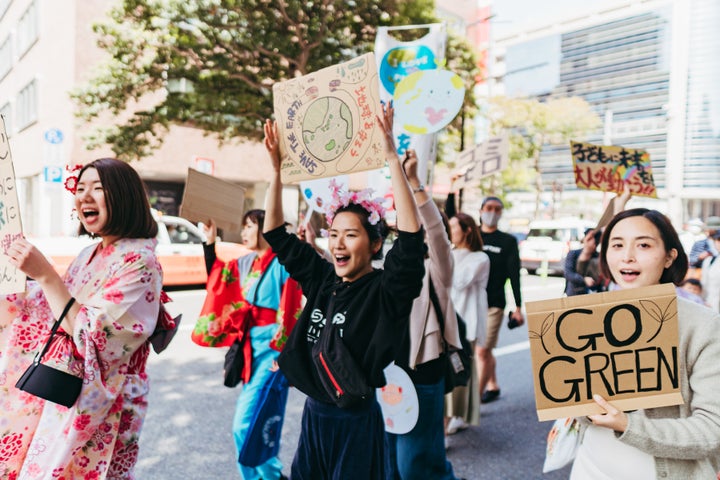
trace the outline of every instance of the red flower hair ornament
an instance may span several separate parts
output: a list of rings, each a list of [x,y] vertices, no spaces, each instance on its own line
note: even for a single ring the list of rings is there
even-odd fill
[[[64,184],[65,189],[75,196],[77,188],[78,182],[78,177],[76,173],[83,168],[83,164],[75,164],[74,166],[66,165],[65,168],[67,175]]]

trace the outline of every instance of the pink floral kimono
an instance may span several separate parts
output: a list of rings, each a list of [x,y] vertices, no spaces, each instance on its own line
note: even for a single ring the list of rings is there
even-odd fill
[[[156,239],[121,239],[107,247],[92,246],[83,250],[69,268],[63,280],[81,308],[74,322],[74,331],[57,335],[53,341],[50,358],[44,358],[43,363],[64,365],[64,369],[84,378],[81,394],[73,407],[67,408],[35,397],[15,388],[16,381],[31,362],[35,353],[46,340],[54,319],[43,293],[36,283],[29,281],[27,293],[0,298],[0,480],[43,479],[61,480],[133,478],[132,469],[137,459],[139,435],[147,408],[148,380],[145,370],[149,349],[148,337],[152,334],[158,318],[162,283],[162,271],[154,252]]]

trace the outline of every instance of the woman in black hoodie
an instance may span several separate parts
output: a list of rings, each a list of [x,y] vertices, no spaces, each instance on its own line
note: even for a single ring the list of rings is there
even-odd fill
[[[333,186],[334,197],[327,211],[329,230],[329,249],[333,259],[332,264],[319,256],[311,246],[285,231],[282,210],[279,141],[277,125],[267,120],[265,127],[265,144],[271,158],[274,171],[267,194],[264,236],[291,276],[301,284],[307,303],[278,361],[289,382],[308,396],[303,413],[300,439],[291,470],[293,480],[354,479],[380,479],[384,477],[384,429],[381,411],[375,399],[374,389],[386,385],[383,370],[393,359],[397,340],[407,329],[413,299],[419,294],[424,273],[423,258],[424,254],[423,235],[412,191],[404,174],[392,140],[392,106],[383,107],[383,118],[377,118],[385,133],[387,146],[384,152],[391,174],[397,218],[398,238],[388,253],[382,270],[374,269],[371,261],[382,257],[382,247],[387,231],[381,202],[370,197],[367,191],[343,193]]]

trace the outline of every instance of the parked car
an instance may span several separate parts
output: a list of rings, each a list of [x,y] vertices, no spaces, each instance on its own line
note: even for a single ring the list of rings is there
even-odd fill
[[[184,218],[167,215],[155,214],[159,229],[157,237],[158,242],[156,252],[163,269],[165,286],[204,285],[207,280],[202,244],[204,236],[201,230],[195,225]],[[48,258],[61,275],[66,271],[72,261],[82,248],[98,241],[87,236],[80,237],[40,238],[29,238],[30,242],[37,246]],[[241,244],[229,242],[217,241],[216,248],[218,258],[228,260],[247,254],[249,250]]]
[[[547,269],[547,273],[563,274],[565,259],[569,251],[580,247],[586,229],[595,227],[591,222],[575,219],[567,219],[565,220],[544,220],[531,222],[529,231],[526,239],[520,242],[519,247],[521,263],[521,267],[525,269],[530,273],[542,272],[543,267]]]

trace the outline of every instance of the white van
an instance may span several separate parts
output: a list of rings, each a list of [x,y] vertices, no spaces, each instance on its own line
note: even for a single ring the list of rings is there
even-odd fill
[[[521,266],[530,273],[548,273],[563,274],[565,259],[570,250],[580,248],[584,233],[587,228],[594,228],[594,223],[578,219],[560,219],[556,220],[542,220],[530,222],[527,238],[519,243]]]

